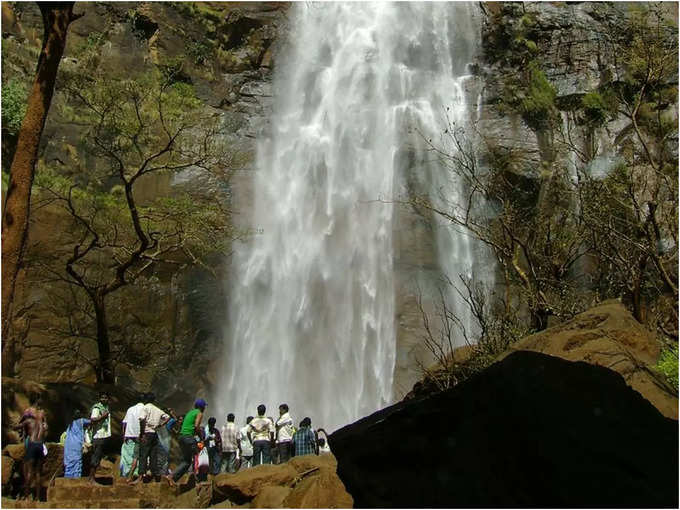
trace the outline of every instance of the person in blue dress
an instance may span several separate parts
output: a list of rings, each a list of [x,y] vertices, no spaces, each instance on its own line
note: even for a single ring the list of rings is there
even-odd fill
[[[85,432],[84,428],[90,425],[90,420],[81,417],[80,411],[76,410],[74,414],[74,418],[66,430],[66,438],[64,442],[64,476],[67,478],[77,478],[82,476],[82,450]]]

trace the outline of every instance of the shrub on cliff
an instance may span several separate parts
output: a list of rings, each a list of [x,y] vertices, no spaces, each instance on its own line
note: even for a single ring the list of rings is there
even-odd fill
[[[17,135],[26,112],[28,91],[25,85],[16,79],[12,79],[2,85],[2,117],[3,131],[5,130],[12,135]]]
[[[678,347],[676,344],[676,346],[670,347],[662,351],[660,358],[656,366],[656,368],[666,379],[673,388],[678,391],[679,384]]]
[[[14,154],[16,148],[17,136],[26,112],[28,92],[26,85],[17,79],[11,79],[2,84],[2,160],[3,180],[8,180],[8,173]],[[3,186],[3,190],[7,190],[7,186]]]
[[[526,88],[524,96],[519,102],[519,109],[523,118],[527,124],[534,129],[539,129],[550,124],[556,113],[555,104],[556,90],[543,73],[536,62],[533,61],[528,64],[528,75],[529,79]]]

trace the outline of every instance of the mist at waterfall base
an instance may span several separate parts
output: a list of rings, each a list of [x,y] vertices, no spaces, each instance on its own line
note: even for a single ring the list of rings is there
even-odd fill
[[[261,402],[267,406],[267,415],[277,417],[279,403],[288,403],[296,425],[305,416],[311,417],[313,426],[332,431],[392,403],[396,347],[395,286],[393,244],[394,199],[402,190],[404,162],[399,160],[405,146],[422,166],[422,181],[429,184],[435,204],[450,175],[428,160],[425,139],[440,134],[446,107],[453,118],[463,120],[468,114],[462,86],[467,63],[471,61],[480,34],[473,17],[474,4],[463,3],[296,3],[291,6],[289,44],[278,61],[274,87],[275,102],[270,134],[259,139],[254,178],[254,208],[251,227],[261,233],[235,246],[229,283],[229,315],[226,327],[221,380],[212,403],[220,420],[231,411],[242,424]],[[467,238],[447,228],[437,238],[441,270],[468,274],[472,263]]]

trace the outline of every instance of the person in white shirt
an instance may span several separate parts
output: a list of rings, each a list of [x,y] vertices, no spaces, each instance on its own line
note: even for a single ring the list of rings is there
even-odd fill
[[[160,445],[158,435],[156,431],[157,428],[166,424],[171,417],[152,403],[155,399],[154,393],[147,393],[145,399],[145,404],[141,411],[139,419],[140,428],[139,443],[140,441],[139,473],[141,478],[145,476],[149,459],[151,460],[151,472],[156,482],[160,481],[160,466],[158,461],[158,457]]]
[[[208,425],[204,428],[205,446],[208,450],[209,460],[209,472],[214,475],[219,474],[222,462],[222,438],[219,429],[215,426],[216,422],[216,417],[210,417],[208,421]]]
[[[139,417],[144,405],[143,401],[138,403],[128,408],[125,416],[122,422],[122,434],[124,438],[121,450],[120,471],[122,477],[128,477],[129,482],[137,475],[138,471],[137,467],[139,456]]]
[[[170,408],[167,413],[170,415],[170,420],[163,426],[158,427],[156,430],[159,440],[159,448],[158,459],[159,469],[162,475],[168,475],[169,460],[171,441],[171,432],[177,421],[174,410]]]
[[[328,435],[324,428],[320,428],[316,431],[318,439],[318,451],[319,455],[324,454],[330,454],[331,450],[328,444]],[[322,433],[325,437],[319,437]]]
[[[289,408],[287,404],[283,403],[279,407],[280,416],[275,425],[276,429],[276,442],[278,453],[279,463],[284,463],[288,461],[293,454],[293,444],[292,440],[294,432],[295,432],[292,419],[289,413]]]
[[[326,442],[327,441],[323,438],[318,438],[318,443],[319,455],[328,454],[332,453],[331,452],[330,448]]]
[[[274,433],[275,429],[272,420],[265,416],[266,409],[265,405],[261,404],[257,407],[258,416],[252,420],[248,426],[251,441],[253,445],[253,465],[267,464],[271,464],[271,443],[274,438]]]
[[[227,421],[221,430],[222,442],[223,462],[226,463],[225,471],[229,473],[236,473],[236,462],[238,447],[238,430],[234,422],[236,417],[233,413],[229,413],[227,417]]]
[[[253,452],[253,446],[249,437],[249,425],[253,419],[253,415],[247,417],[246,425],[240,429],[237,438],[239,454],[241,461],[241,468],[248,468],[252,466]]]

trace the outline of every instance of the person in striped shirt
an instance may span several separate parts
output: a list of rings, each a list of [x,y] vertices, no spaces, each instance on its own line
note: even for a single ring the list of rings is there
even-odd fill
[[[232,413],[228,413],[227,420],[221,431],[222,439],[222,461],[225,465],[225,472],[232,473],[236,473],[236,461],[238,446],[238,430],[235,424],[235,415]]]
[[[318,454],[318,449],[315,434],[311,426],[311,420],[309,417],[305,417],[300,424],[300,428],[295,433],[293,437],[294,449],[294,455],[298,456],[314,454]]]

